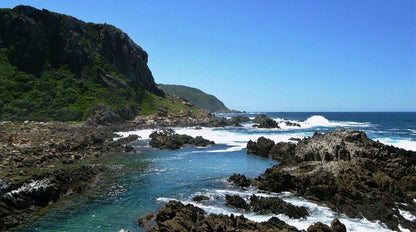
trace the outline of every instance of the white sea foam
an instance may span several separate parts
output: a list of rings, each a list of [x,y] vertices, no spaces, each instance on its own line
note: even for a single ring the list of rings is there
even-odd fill
[[[276,142],[289,142],[289,138],[302,138],[307,135],[304,133],[300,133],[282,134],[277,132],[275,133],[271,133],[265,129],[254,128],[250,128],[250,130],[257,130],[256,133],[236,132],[231,131],[226,128],[225,129],[211,128],[205,128],[205,127],[197,131],[193,128],[173,128],[177,134],[186,134],[194,137],[198,136],[202,136],[206,139],[214,141],[217,144],[223,144],[231,146],[225,149],[216,149],[208,150],[208,152],[228,152],[241,150],[245,148],[248,141],[251,140],[257,140],[258,137],[263,136],[272,140]],[[149,135],[155,130],[149,129],[141,130],[125,132],[118,132],[117,134],[123,137],[126,137],[133,134],[140,136],[139,139],[144,140],[149,139]]]
[[[251,189],[247,191],[232,190],[226,189],[217,189],[215,190],[207,190],[207,192],[198,192],[197,194],[207,195],[211,200],[213,199],[224,198],[226,194],[239,195],[247,200],[253,194],[266,197],[277,196],[281,198],[285,201],[297,206],[302,206],[307,207],[310,215],[305,219],[294,219],[282,214],[277,215],[271,214],[265,215],[261,215],[253,213],[249,213],[235,209],[229,208],[219,204],[214,205],[211,203],[206,204],[202,203],[198,203],[190,200],[182,200],[181,202],[185,204],[191,204],[202,209],[208,213],[220,214],[224,214],[228,215],[233,214],[238,215],[242,214],[247,218],[253,221],[260,222],[268,221],[271,217],[276,217],[299,229],[306,229],[311,225],[319,221],[326,224],[330,225],[331,221],[336,217],[343,223],[346,225],[348,231],[354,232],[357,231],[376,231],[385,232],[392,231],[382,226],[378,221],[372,222],[365,219],[352,218],[342,215],[337,214],[328,208],[308,201],[302,198],[293,196],[289,193],[274,194],[262,193],[257,193],[255,189]],[[157,201],[167,202],[171,200],[177,200],[179,199],[167,198],[158,198]]]
[[[382,143],[405,149],[408,150],[416,151],[416,141],[413,141],[405,139],[398,139],[388,138],[382,137],[384,138],[376,138],[373,140],[377,140],[381,142]]]
[[[399,223],[398,227],[401,232],[412,232],[408,229],[403,228]]]
[[[412,221],[416,220],[416,216],[413,215],[409,212],[404,210],[400,210],[399,208],[399,212],[401,215],[402,216],[407,220]]]
[[[301,125],[301,128],[323,127],[369,127],[371,123],[363,122],[357,122],[337,121],[330,121],[326,118],[324,116],[318,115],[314,115],[310,117],[305,121],[301,122],[298,123]]]

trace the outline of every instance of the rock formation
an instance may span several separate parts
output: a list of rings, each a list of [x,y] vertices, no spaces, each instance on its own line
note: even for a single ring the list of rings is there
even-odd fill
[[[212,144],[216,144],[212,141],[207,140],[200,136],[196,136],[195,138],[191,137],[193,136],[176,134],[172,129],[165,129],[158,131],[154,131],[150,136],[151,140],[149,144],[153,147],[161,149],[165,149],[174,150],[179,149],[187,145],[191,145],[199,147],[205,147]]]
[[[266,232],[270,231],[277,232],[301,232],[298,229],[285,223],[285,222],[275,217],[273,217],[266,222],[258,223],[249,220],[242,215],[238,216],[232,215],[217,215],[211,214],[207,215],[204,211],[190,204],[186,205],[176,201],[170,201],[155,215],[148,215],[144,218],[139,219],[139,225],[143,226],[150,232],[165,231],[163,232],[186,231],[195,231],[208,232],[215,231],[234,232],[253,231]],[[312,226],[306,231],[311,232],[325,231],[328,227],[330,232],[345,232],[345,226],[340,223],[338,219],[334,219],[330,227],[321,223]]]
[[[368,138],[363,132],[352,130],[339,129],[325,134],[314,133],[313,137],[301,140],[297,145],[285,143],[279,143],[272,148],[272,157],[278,160],[281,164],[268,169],[262,178],[258,178],[255,182],[259,189],[276,192],[289,191],[306,198],[318,202],[322,202],[337,212],[344,213],[350,217],[364,217],[370,220],[378,220],[386,224],[390,229],[397,230],[399,225],[412,231],[416,229],[416,224],[406,219],[400,214],[400,209],[416,213],[416,207],[412,199],[416,199],[416,152],[408,151],[379,143]]]

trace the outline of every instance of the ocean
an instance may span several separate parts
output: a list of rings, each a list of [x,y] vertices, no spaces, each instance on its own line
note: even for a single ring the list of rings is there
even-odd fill
[[[207,139],[215,141],[216,144],[206,148],[186,148],[174,151],[157,150],[149,147],[149,134],[154,130],[142,130],[117,133],[122,136],[136,134],[142,137],[132,144],[137,149],[138,153],[112,153],[101,158],[99,162],[110,167],[110,171],[98,176],[95,186],[79,197],[61,201],[51,206],[32,222],[18,228],[17,231],[116,231],[123,229],[133,231],[145,231],[137,225],[137,218],[156,211],[171,199],[196,205],[209,213],[236,214],[243,214],[248,218],[255,221],[264,221],[276,216],[299,229],[305,229],[318,220],[328,225],[337,216],[346,226],[348,231],[391,231],[377,221],[369,221],[365,219],[353,218],[338,214],[326,207],[286,193],[275,194],[284,200],[295,205],[308,207],[310,215],[307,219],[291,219],[284,215],[259,215],[242,212],[225,206],[224,199],[226,194],[237,194],[246,199],[258,191],[254,188],[243,191],[229,184],[226,179],[234,173],[240,173],[252,178],[259,176],[269,167],[278,164],[276,161],[245,154],[245,149],[247,142],[263,136],[276,142],[287,141],[291,138],[301,138],[311,136],[317,131],[322,133],[340,128],[363,130],[369,138],[388,144],[410,150],[416,151],[416,112],[404,113],[344,113],[312,112],[292,113],[274,112],[265,114],[279,123],[280,129],[264,129],[252,127],[252,122],[244,123],[242,127],[204,128],[197,130],[193,128],[173,128],[177,133],[195,136],[200,135]],[[194,195],[206,195],[211,199],[203,203],[192,202]],[[402,211],[403,217],[416,220],[415,215]],[[261,112],[242,114],[253,118]],[[299,126],[287,126],[286,121],[299,124]],[[231,117],[235,114],[220,114],[216,116]]]

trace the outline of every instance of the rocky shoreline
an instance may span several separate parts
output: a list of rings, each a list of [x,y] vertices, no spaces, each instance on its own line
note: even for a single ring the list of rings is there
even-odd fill
[[[195,126],[206,126],[210,127],[235,126],[250,120],[246,117],[238,116],[229,119],[216,117],[209,113],[199,116],[188,113],[176,115],[160,115],[138,116],[134,120],[121,123],[113,123],[112,115],[102,114],[83,123],[45,122],[27,122],[22,123],[8,122],[0,122],[0,230],[10,229],[29,221],[41,209],[57,201],[63,196],[78,194],[84,192],[95,179],[98,174],[106,170],[104,166],[87,164],[89,159],[99,159],[104,153],[115,152],[134,152],[134,148],[128,143],[137,140],[138,136],[132,135],[126,138],[121,138],[117,140],[112,139],[117,136],[114,132],[127,130],[155,128]],[[202,146],[212,144],[212,142],[199,137],[190,139],[180,134],[181,143],[178,148],[187,144]]]
[[[338,130],[324,134],[315,133],[311,138],[306,138],[289,143],[276,143],[264,137],[247,143],[247,153],[277,160],[280,164],[266,170],[263,175],[255,179],[247,179],[244,175],[236,174],[230,177],[229,181],[244,189],[250,186],[254,186],[263,191],[276,192],[289,191],[293,194],[327,206],[335,211],[351,217],[365,218],[369,220],[378,220],[393,230],[399,230],[399,226],[416,231],[415,223],[406,219],[399,213],[403,210],[415,214],[416,208],[413,201],[416,197],[416,153],[378,143],[367,138],[363,132],[350,130]],[[99,173],[105,171],[106,167],[98,165],[89,165],[85,160],[99,158],[103,153],[114,152],[134,152],[134,148],[128,144],[138,139],[135,135],[113,141],[115,131],[182,126],[236,126],[249,120],[245,117],[237,116],[230,119],[218,118],[213,115],[198,118],[193,116],[177,116],[165,117],[154,115],[137,117],[134,121],[118,124],[97,125],[93,122],[82,123],[25,123],[21,124],[7,123],[0,124],[0,153],[1,157],[0,170],[0,230],[10,229],[28,221],[42,208],[57,201],[63,196],[72,195],[84,192]],[[141,220],[141,225],[147,226],[150,231],[172,231],[192,228],[202,232],[215,228],[225,231],[300,231],[275,218],[263,223],[252,222],[242,216],[206,215],[202,210],[192,206],[169,202],[159,213]],[[247,203],[242,197],[229,195],[224,203],[232,207],[256,213],[283,213],[295,218],[307,217],[308,213],[306,209],[287,204],[278,198],[266,198],[252,195]],[[169,149],[178,149],[185,145],[205,146],[213,143],[202,138],[185,137],[171,132],[166,129],[152,133],[156,143],[155,147]],[[337,219],[331,227],[321,223],[313,225],[307,231],[346,231],[344,226]],[[204,201],[204,196],[200,196],[194,201]],[[167,210],[171,213],[164,218],[159,214],[166,214]]]
[[[170,201],[156,214],[150,214],[145,217],[138,220],[139,224],[150,232],[165,231],[165,232],[174,231],[204,231],[208,232],[213,231],[232,231],[236,232],[251,231],[262,231],[285,232],[299,232],[304,231],[289,225],[276,217],[273,217],[267,221],[261,223],[250,221],[242,215],[238,216],[231,214],[230,216],[226,215],[207,214],[201,209],[190,204],[186,205],[176,201]],[[307,228],[307,232],[346,232],[345,226],[337,218],[332,221],[330,228],[329,226],[319,222]]]
[[[250,183],[262,190],[278,193],[285,191],[289,191],[294,194],[327,206],[336,212],[345,214],[353,218],[365,218],[372,221],[378,220],[383,223],[390,229],[398,231],[400,226],[414,232],[416,228],[416,223],[403,217],[400,212],[406,211],[416,215],[416,207],[414,203],[416,196],[416,152],[401,149],[371,140],[361,131],[339,129],[325,134],[315,133],[312,137],[300,140],[297,144],[291,143],[277,143],[265,138],[259,138],[257,142],[249,141],[247,145],[247,152],[264,157],[270,156],[280,162],[280,164],[266,170],[262,177],[247,181],[243,175],[234,175],[231,180],[238,185]]]
[[[0,210],[0,230],[10,229],[28,221],[41,209],[57,201],[63,196],[78,194],[84,192],[95,179],[98,174],[104,171],[105,167],[98,165],[90,165],[86,160],[95,159],[108,152],[133,152],[134,148],[128,144],[137,139],[137,136],[131,136],[114,141],[113,139],[116,135],[112,133],[113,127],[93,127],[82,124],[66,123],[25,123],[21,124],[3,123],[0,127]]]

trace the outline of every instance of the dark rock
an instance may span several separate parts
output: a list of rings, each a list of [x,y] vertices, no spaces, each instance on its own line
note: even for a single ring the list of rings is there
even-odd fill
[[[193,197],[193,201],[197,202],[206,201],[210,199],[209,197],[202,195],[198,195]]]
[[[225,197],[226,203],[226,205],[233,208],[237,208],[241,209],[248,210],[250,207],[242,197],[235,195],[228,195],[228,193]]]
[[[200,209],[189,204],[184,206],[181,202],[169,201],[158,213],[155,222],[156,226],[147,230],[153,232],[162,231],[166,232],[181,231],[200,231],[204,232],[217,231],[234,231],[236,232],[251,231],[298,232],[300,231],[276,218],[271,218],[268,222],[258,223],[246,219],[243,215],[239,216],[234,216],[232,213],[230,216],[224,215],[216,215],[212,214],[206,215],[203,210]],[[143,225],[145,220],[140,220],[140,224]]]
[[[252,121],[259,124],[254,125],[255,127],[262,128],[279,128],[277,122],[267,117],[266,115],[262,114],[258,116]]]
[[[308,227],[307,232],[331,232],[331,230],[329,226],[324,224],[320,222],[319,222],[315,223],[315,224]]]
[[[251,140],[247,143],[247,153],[250,154],[256,155],[267,158],[269,155],[270,151],[274,145],[275,144],[274,141],[271,140],[263,137],[261,137],[257,139],[257,142],[255,142]]]
[[[179,149],[187,145],[191,145],[195,146],[204,147],[215,143],[212,141],[207,140],[200,136],[198,136],[194,138],[188,135],[182,135],[176,134],[173,130],[169,128],[170,129],[165,129],[158,131],[154,131],[149,137],[151,138],[150,145],[150,146],[161,149],[167,149],[174,150]]]
[[[239,174],[234,174],[227,180],[231,182],[232,182],[237,186],[244,188],[245,187],[249,187],[251,185],[251,181],[243,175]]]
[[[293,123],[289,121],[288,121],[283,122],[287,125],[286,126],[296,127],[300,127],[302,126],[298,123]]]
[[[284,214],[292,218],[304,218],[309,215],[306,207],[301,207],[295,206],[289,203],[287,203],[281,199],[277,197],[258,197],[255,195],[250,196],[250,210],[257,213],[264,214]]]
[[[0,229],[10,228],[16,226],[23,221],[27,221],[34,212],[42,207],[55,202],[63,195],[69,192],[75,192],[79,193],[84,191],[88,186],[88,182],[104,169],[97,166],[82,166],[75,168],[70,168],[58,170],[50,174],[35,175],[28,181],[18,186],[9,187],[0,198]]]
[[[261,214],[284,214],[292,218],[304,218],[309,215],[306,207],[298,207],[286,202],[281,199],[277,197],[258,197],[255,195],[250,196],[250,202],[249,204],[241,197],[237,195],[226,195],[226,205],[233,208],[243,209],[244,210]]]
[[[267,115],[261,114],[257,116],[251,121],[254,123],[259,123],[257,124],[261,123],[261,121],[265,120],[269,117],[265,116]]]
[[[229,118],[229,122],[230,124],[239,125],[242,123],[250,121],[250,118],[246,117],[248,116],[237,115],[235,116],[233,116],[230,120]]]
[[[295,149],[296,145],[292,143],[279,142],[272,147],[270,151],[271,157],[276,160],[279,161],[284,164],[286,162],[293,160],[293,158],[295,155]]]
[[[331,232],[347,232],[346,226],[340,222],[338,218],[335,218],[331,223]]]
[[[405,203],[409,207],[407,211],[416,212],[416,207],[413,202],[416,185],[416,171],[413,167],[416,162],[416,152],[408,151],[379,143],[371,140],[363,132],[352,130],[338,130],[322,134],[316,133],[310,138],[303,139],[296,145],[285,143],[279,143],[272,148],[273,157],[281,161],[281,165],[275,166],[266,170],[263,177],[254,182],[259,189],[276,192],[288,191],[311,200],[326,204],[330,208],[351,217],[364,217],[369,220],[379,220],[393,230],[398,230],[398,224],[409,230],[416,230],[416,225],[401,217],[398,206],[395,202]]]

